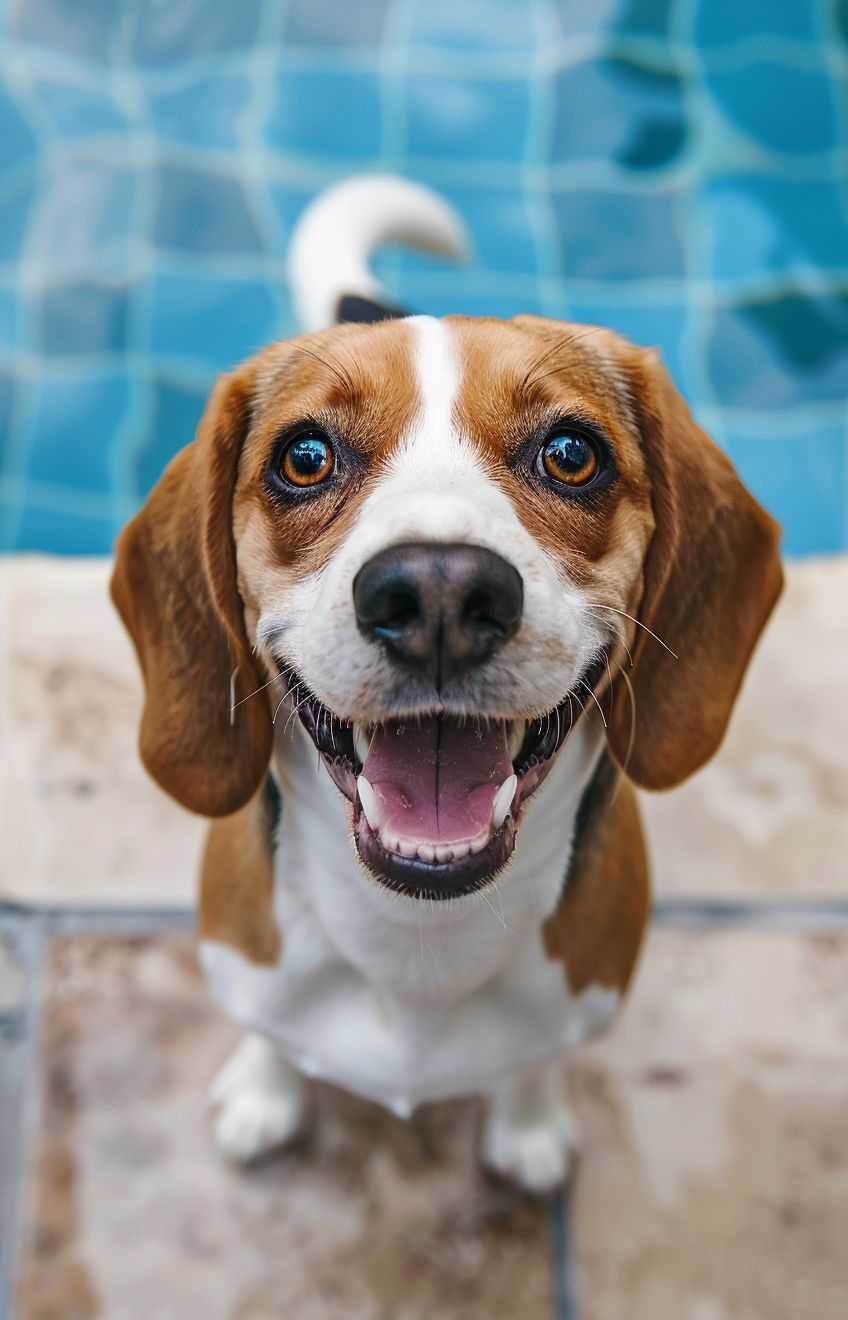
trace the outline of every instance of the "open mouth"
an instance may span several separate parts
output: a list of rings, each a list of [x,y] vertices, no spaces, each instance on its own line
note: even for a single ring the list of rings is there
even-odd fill
[[[414,897],[442,900],[472,893],[494,878],[512,854],[524,804],[539,787],[606,668],[606,650],[592,662],[571,692],[549,714],[533,720],[494,720],[442,713],[393,720],[371,727],[342,720],[315,698],[295,675],[287,674],[298,714],[338,788],[353,805],[353,836],[360,859],[379,880],[397,891]]]

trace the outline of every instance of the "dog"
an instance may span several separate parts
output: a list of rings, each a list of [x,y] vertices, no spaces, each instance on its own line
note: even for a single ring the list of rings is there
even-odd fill
[[[567,1179],[578,1137],[561,1083],[563,1054],[609,1026],[629,986],[649,912],[649,879],[634,787],[668,789],[702,766],[719,746],[753,647],[780,592],[779,530],[691,416],[656,354],[605,329],[537,318],[408,317],[388,306],[367,261],[387,236],[458,255],[465,243],[456,215],[427,189],[379,176],[337,185],[309,207],[291,244],[291,281],[305,335],[267,347],[215,385],[194,440],[178,454],[118,542],[111,594],[136,646],[145,688],[139,750],[150,775],[180,803],[212,820],[202,870],[198,921],[202,963],[214,998],[246,1033],[213,1085],[217,1141],[229,1159],[250,1162],[296,1138],[308,1121],[308,1079],[323,1078],[406,1117],[426,1101],[483,1095],[482,1162],[537,1194]]]

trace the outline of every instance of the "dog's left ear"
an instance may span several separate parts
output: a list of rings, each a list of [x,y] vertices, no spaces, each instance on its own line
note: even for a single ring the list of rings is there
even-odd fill
[[[651,483],[655,529],[645,562],[643,592],[638,612],[640,627],[634,640],[631,678],[635,708],[624,680],[617,678],[607,738],[614,755],[632,781],[656,790],[676,785],[699,768],[715,753],[723,737],[750,655],[780,592],[779,527],[742,485],[731,463],[696,423],[654,352],[632,349],[627,368]],[[645,631],[647,627],[676,654],[676,659]]]
[[[236,705],[263,685],[246,636],[237,580],[232,524],[232,500],[241,449],[249,427],[254,366],[250,363],[218,382],[208,402],[194,442],[176,455],[144,506],[119,536],[111,588],[113,599],[134,642],[144,678],[145,696],[139,747],[146,768],[159,785],[190,810],[213,817],[232,813],[253,796],[271,757],[271,720],[265,693]]]

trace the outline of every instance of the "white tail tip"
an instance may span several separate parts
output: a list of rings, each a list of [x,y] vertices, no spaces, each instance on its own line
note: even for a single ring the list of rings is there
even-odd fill
[[[425,187],[391,175],[360,175],[332,186],[311,202],[298,220],[289,245],[287,265],[295,312],[301,331],[307,333],[326,328],[337,321],[339,304],[344,295],[357,296],[379,302],[387,297],[369,267],[370,256],[382,243],[397,242],[455,259],[466,259],[470,248],[466,232],[458,215],[442,198]]]

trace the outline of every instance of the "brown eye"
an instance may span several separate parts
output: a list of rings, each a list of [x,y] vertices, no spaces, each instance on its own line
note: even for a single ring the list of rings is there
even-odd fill
[[[334,469],[334,452],[329,440],[317,433],[308,433],[298,437],[291,442],[283,454],[281,462],[281,474],[290,485],[301,488],[318,485],[328,478]]]
[[[550,438],[539,453],[542,473],[552,480],[574,487],[586,486],[600,471],[600,461],[598,449],[589,438],[577,432],[565,431]]]

